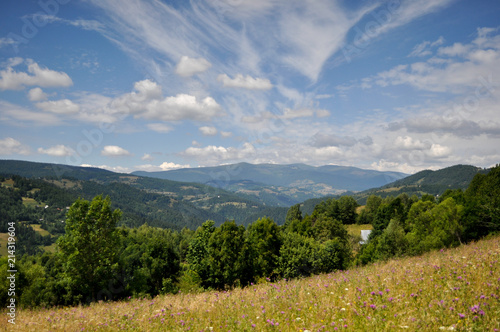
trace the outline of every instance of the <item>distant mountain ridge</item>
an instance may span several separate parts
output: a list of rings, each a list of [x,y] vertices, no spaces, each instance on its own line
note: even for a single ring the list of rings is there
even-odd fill
[[[396,172],[384,172],[353,167],[329,165],[315,167],[303,164],[291,164],[287,165],[238,163],[230,165],[210,167],[188,168],[157,172],[149,172],[139,171],[131,173],[134,175],[145,176],[178,181],[187,181],[206,184],[239,193],[243,193],[260,197],[267,194],[277,197],[283,196],[277,200],[288,201],[289,206],[309,198],[341,194],[348,191],[354,192],[382,186],[408,176],[408,174]]]
[[[455,165],[438,170],[423,170],[407,177],[377,188],[369,189],[353,195],[362,205],[368,196],[373,195],[384,197],[391,195],[396,196],[403,193],[410,195],[416,194],[419,196],[423,194],[439,195],[448,189],[461,189],[465,191],[476,174],[486,174],[491,170],[469,165]]]

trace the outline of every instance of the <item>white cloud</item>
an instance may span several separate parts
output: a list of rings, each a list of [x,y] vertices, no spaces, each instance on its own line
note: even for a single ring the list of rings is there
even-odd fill
[[[62,23],[83,29],[84,30],[95,31],[105,33],[104,26],[101,22],[94,20],[86,20],[82,19],[70,20],[64,19],[51,15],[42,15],[38,14],[38,20],[42,20],[48,23],[53,23],[55,22]]]
[[[38,153],[53,156],[60,157],[74,155],[75,151],[69,147],[62,145],[57,145],[46,149],[42,148],[38,148]]]
[[[172,127],[162,123],[149,123],[151,124],[147,124],[147,127],[152,130],[161,133],[167,133],[173,130],[173,128]]]
[[[244,76],[241,74],[237,74],[233,80],[228,75],[224,74],[220,74],[217,78],[218,81],[222,82],[223,86],[225,87],[240,88],[252,90],[267,90],[272,89],[273,85],[271,83],[268,79],[258,78],[254,78],[248,75]]]
[[[186,94],[178,94],[178,95],[166,98],[160,101],[155,102],[151,102],[140,116],[148,119],[168,121],[192,120],[199,121],[209,121],[214,117],[221,115],[221,106],[211,97],[206,97],[201,100],[199,100],[194,96]]]
[[[283,113],[282,118],[285,119],[290,119],[306,117],[312,117],[315,115],[315,111],[312,109],[305,108],[301,109],[294,109],[286,108]]]
[[[98,168],[103,169],[118,173],[129,173],[133,171],[130,168],[121,166],[116,166],[100,165],[82,164],[79,166],[84,167]]]
[[[65,73],[51,70],[46,68],[42,68],[36,63],[29,59],[24,62],[27,64],[28,73],[24,72],[18,72],[13,69],[14,66],[9,65],[6,69],[0,71],[0,90],[20,90],[27,86],[56,87],[67,87],[73,85],[71,78]],[[17,66],[20,63],[16,62]]]
[[[8,138],[0,139],[0,155],[16,155],[14,154],[26,155],[30,154],[30,148],[13,138],[10,137],[6,137]]]
[[[199,130],[204,136],[215,136],[218,132],[218,131],[215,127],[203,126],[204,127],[200,127]]]
[[[0,120],[15,126],[25,126],[27,121],[34,126],[55,126],[63,124],[63,123],[55,114],[39,112],[35,112],[17,105],[12,104],[2,100],[0,100]]]
[[[413,149],[421,150],[429,148],[429,144],[427,143],[421,142],[420,140],[407,136],[404,137],[398,136],[394,142],[394,147],[398,149],[409,150],[415,150]]]
[[[3,46],[14,45],[18,43],[14,40],[10,38],[6,37],[2,37],[1,39],[0,37],[0,48],[5,47]]]
[[[207,70],[212,66],[210,62],[203,58],[190,58],[187,56],[182,56],[178,64],[177,65],[175,70],[178,75],[185,77],[189,77],[199,73],[201,73]]]
[[[448,157],[452,152],[452,151],[449,147],[443,146],[439,144],[432,144],[428,152],[428,154],[430,157],[441,158]]]
[[[316,110],[316,116],[319,118],[329,117],[330,115],[330,111],[322,109],[318,110]]]
[[[150,161],[154,160],[154,157],[149,154],[147,154],[145,153],[141,159],[142,160],[146,161]]]
[[[403,163],[382,159],[380,160],[372,163],[371,166],[372,169],[380,171],[390,171],[401,172],[409,174],[412,174],[417,172],[421,170],[421,166],[413,166],[407,163]],[[436,167],[429,167],[426,169],[431,169]]]
[[[138,170],[150,172],[165,171],[173,170],[178,169],[184,168],[188,168],[192,167],[188,164],[182,165],[183,164],[178,164],[171,162],[163,162],[162,164],[157,166],[157,165],[148,164],[136,166],[135,169]]]
[[[460,43],[454,43],[452,46],[442,47],[438,50],[438,54],[441,55],[449,56],[453,57],[458,56],[462,56],[466,55],[469,51],[471,46],[467,45],[467,46]]]
[[[410,57],[421,57],[429,55],[433,54],[432,53],[430,49],[433,47],[441,45],[444,43],[444,39],[441,35],[435,42],[425,41],[415,46],[411,53],[407,56]]]
[[[114,157],[129,156],[132,154],[131,153],[124,149],[118,146],[107,145],[109,146],[104,146],[103,150],[101,151],[101,155],[105,156]]]
[[[227,138],[232,136],[233,135],[232,132],[221,131],[220,133],[222,137]]]
[[[485,30],[478,29],[478,34],[475,40],[468,44],[456,43],[452,46],[439,48],[438,53],[441,57],[433,57],[426,61],[414,63],[410,65],[398,65],[373,77],[363,79],[365,86],[371,87],[373,83],[383,87],[391,85],[409,85],[423,91],[444,92],[449,92],[457,94],[462,94],[481,85],[487,77],[500,77],[500,34],[494,34],[495,30]]]
[[[256,154],[256,150],[254,146],[247,142],[242,146],[238,148],[234,147],[227,147],[210,145],[203,148],[193,147],[187,148],[184,152],[180,153],[181,156],[197,160],[200,164],[209,165],[219,164],[223,162],[233,161],[240,160],[252,157]]]
[[[214,117],[222,115],[221,106],[211,97],[206,97],[200,100],[195,96],[187,94],[179,94],[175,96],[166,97],[162,99],[161,94],[161,88],[157,83],[150,80],[146,80],[135,83],[134,88],[136,91],[123,95],[113,100],[108,107],[122,114],[132,114],[135,116],[151,120],[172,121],[190,120],[199,121],[209,121]]]
[[[41,88],[37,87],[32,89],[28,91],[28,97],[30,101],[35,102],[43,101],[47,99],[47,94],[43,92],[43,91]]]
[[[64,100],[50,101],[40,102],[36,104],[37,107],[45,111],[58,114],[72,114],[77,113],[80,109],[79,105],[75,104],[71,100],[67,99],[62,99]]]

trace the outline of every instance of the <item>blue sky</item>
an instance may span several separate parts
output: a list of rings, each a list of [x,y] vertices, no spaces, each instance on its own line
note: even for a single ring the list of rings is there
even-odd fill
[[[332,164],[411,173],[424,169],[437,169],[456,164],[468,164],[489,168],[500,161],[500,2],[496,0],[467,1],[463,0],[361,1],[281,0],[141,1],[62,0],[18,1],[9,0],[0,2],[0,158],[95,166],[122,172],[138,170],[158,171],[178,168],[219,165],[239,162],[319,165]]]

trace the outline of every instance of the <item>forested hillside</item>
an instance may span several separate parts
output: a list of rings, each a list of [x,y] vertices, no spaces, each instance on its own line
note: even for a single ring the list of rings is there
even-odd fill
[[[90,199],[99,194],[109,195],[112,199],[114,206],[123,210],[124,216],[122,223],[129,226],[139,226],[145,223],[164,228],[180,229],[184,227],[195,228],[208,219],[213,219],[218,225],[226,220],[235,220],[239,223],[244,224],[251,222],[255,214],[265,210],[280,223],[284,222],[286,209],[265,206],[248,195],[237,194],[221,189],[195,183],[171,181],[111,172],[96,168],[81,167],[7,160],[0,160],[0,175],[7,177],[13,174],[32,179],[42,178],[67,191],[69,196],[81,197]]]
[[[365,203],[367,198],[371,195],[377,195],[383,197],[392,196],[396,196],[400,194],[405,193],[410,196],[414,194],[421,196],[424,194],[439,195],[443,193],[448,189],[459,189],[466,190],[475,175],[488,173],[490,169],[482,169],[474,166],[464,165],[456,165],[435,171],[429,170],[425,170],[388,184],[381,187],[367,190],[353,195],[361,204]]]

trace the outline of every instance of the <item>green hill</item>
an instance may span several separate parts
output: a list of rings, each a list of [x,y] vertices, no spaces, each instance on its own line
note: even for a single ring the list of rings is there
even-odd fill
[[[226,220],[234,220],[241,224],[247,224],[252,221],[250,217],[261,211],[273,208],[260,203],[250,195],[236,194],[226,190],[192,182],[180,182],[113,172],[97,168],[81,167],[44,163],[40,163],[12,160],[0,160],[0,175],[6,176],[15,175],[33,179],[43,179],[68,192],[69,196],[89,199],[98,194],[109,195],[114,205],[126,213],[125,218],[127,225],[136,226],[146,223],[160,227],[165,227],[177,229],[184,227],[195,229],[205,221],[211,218],[218,224]],[[277,217],[276,222],[283,223],[287,211],[279,209],[272,214]]]

